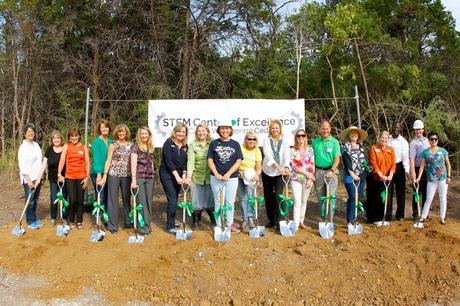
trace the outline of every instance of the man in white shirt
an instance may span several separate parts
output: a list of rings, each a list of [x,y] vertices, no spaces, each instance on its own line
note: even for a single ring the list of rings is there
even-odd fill
[[[392,133],[389,138],[388,143],[395,151],[396,163],[396,170],[389,189],[388,213],[392,214],[393,202],[393,193],[396,188],[396,197],[397,207],[395,216],[398,221],[404,220],[405,204],[405,195],[406,179],[409,175],[410,168],[409,161],[409,145],[406,139],[401,134],[401,123],[397,123],[393,126]]]
[[[430,147],[429,141],[424,135],[424,123],[420,120],[415,120],[413,126],[414,133],[415,137],[413,139],[410,144],[410,169],[411,181],[414,182],[418,174],[420,165],[422,159],[420,155],[423,150]],[[421,197],[420,205],[422,206],[425,201],[426,197],[427,180],[425,175],[423,175],[419,183],[419,193]],[[412,215],[415,221],[417,217],[417,203],[415,200],[414,196],[412,196],[412,207],[413,213]]]

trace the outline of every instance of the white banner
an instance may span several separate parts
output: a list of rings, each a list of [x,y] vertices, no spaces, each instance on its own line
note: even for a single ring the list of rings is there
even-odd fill
[[[284,140],[292,145],[294,141],[293,135],[297,129],[305,128],[305,108],[303,99],[295,100],[279,100],[251,99],[247,100],[235,99],[220,100],[216,99],[211,99],[207,100],[149,100],[148,123],[151,130],[152,130],[155,147],[162,147],[164,142],[171,134],[172,130],[177,123],[181,122],[185,124],[189,127],[189,142],[193,141],[196,126],[201,123],[206,124],[210,129],[214,139],[219,137],[216,132],[220,122],[227,122],[232,124],[233,130],[233,139],[241,143],[244,139],[244,135],[251,130],[257,134],[260,147],[268,134],[268,126],[270,121],[274,119],[282,120]]]

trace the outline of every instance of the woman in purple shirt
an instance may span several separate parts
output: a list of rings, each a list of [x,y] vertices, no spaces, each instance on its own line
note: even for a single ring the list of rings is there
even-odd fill
[[[138,188],[139,192],[137,198],[137,204],[143,204],[143,216],[145,224],[144,228],[139,228],[139,232],[144,235],[147,235],[151,233],[151,228],[150,226],[153,209],[153,205],[152,201],[153,197],[154,181],[154,171],[153,156],[154,148],[153,144],[152,133],[147,126],[142,126],[137,130],[136,139],[136,144],[132,146],[131,157],[131,171],[132,177],[131,188]]]

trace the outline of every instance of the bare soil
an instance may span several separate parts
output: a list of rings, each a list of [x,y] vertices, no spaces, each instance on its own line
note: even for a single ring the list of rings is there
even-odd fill
[[[214,241],[207,217],[200,230],[194,231],[192,241],[178,241],[163,230],[165,217],[165,198],[155,197],[155,224],[152,235],[146,236],[144,245],[129,245],[127,241],[133,230],[122,230],[114,236],[108,232],[103,242],[93,243],[89,240],[93,222],[90,214],[85,214],[85,230],[71,231],[68,237],[57,237],[48,222],[49,202],[46,185],[40,198],[38,214],[46,224],[39,230],[28,229],[23,237],[14,237],[10,232],[18,218],[24,202],[19,184],[0,177],[0,295],[0,302],[5,305],[29,304],[34,301],[40,304],[69,304],[90,305],[111,303],[115,305],[140,304],[218,305],[222,304],[245,305],[261,304],[266,305],[416,305],[437,303],[447,305],[460,301],[460,229],[458,200],[460,184],[454,182],[450,187],[447,225],[440,225],[436,205],[424,229],[416,229],[409,218],[401,222],[393,221],[389,227],[378,229],[365,223],[363,235],[348,237],[344,219],[346,197],[342,185],[338,193],[339,200],[335,238],[327,241],[319,236],[317,228],[319,207],[315,197],[311,195],[307,216],[310,229],[300,230],[294,238],[285,238],[270,230],[265,238],[250,239],[245,232],[233,235],[231,241],[222,244]],[[408,191],[407,216],[411,215]],[[158,183],[156,195],[164,195]]]

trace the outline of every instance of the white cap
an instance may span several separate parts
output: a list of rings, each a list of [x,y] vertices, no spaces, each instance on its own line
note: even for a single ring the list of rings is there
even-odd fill
[[[424,129],[424,125],[422,121],[420,120],[415,120],[413,126],[414,131],[416,129]]]

